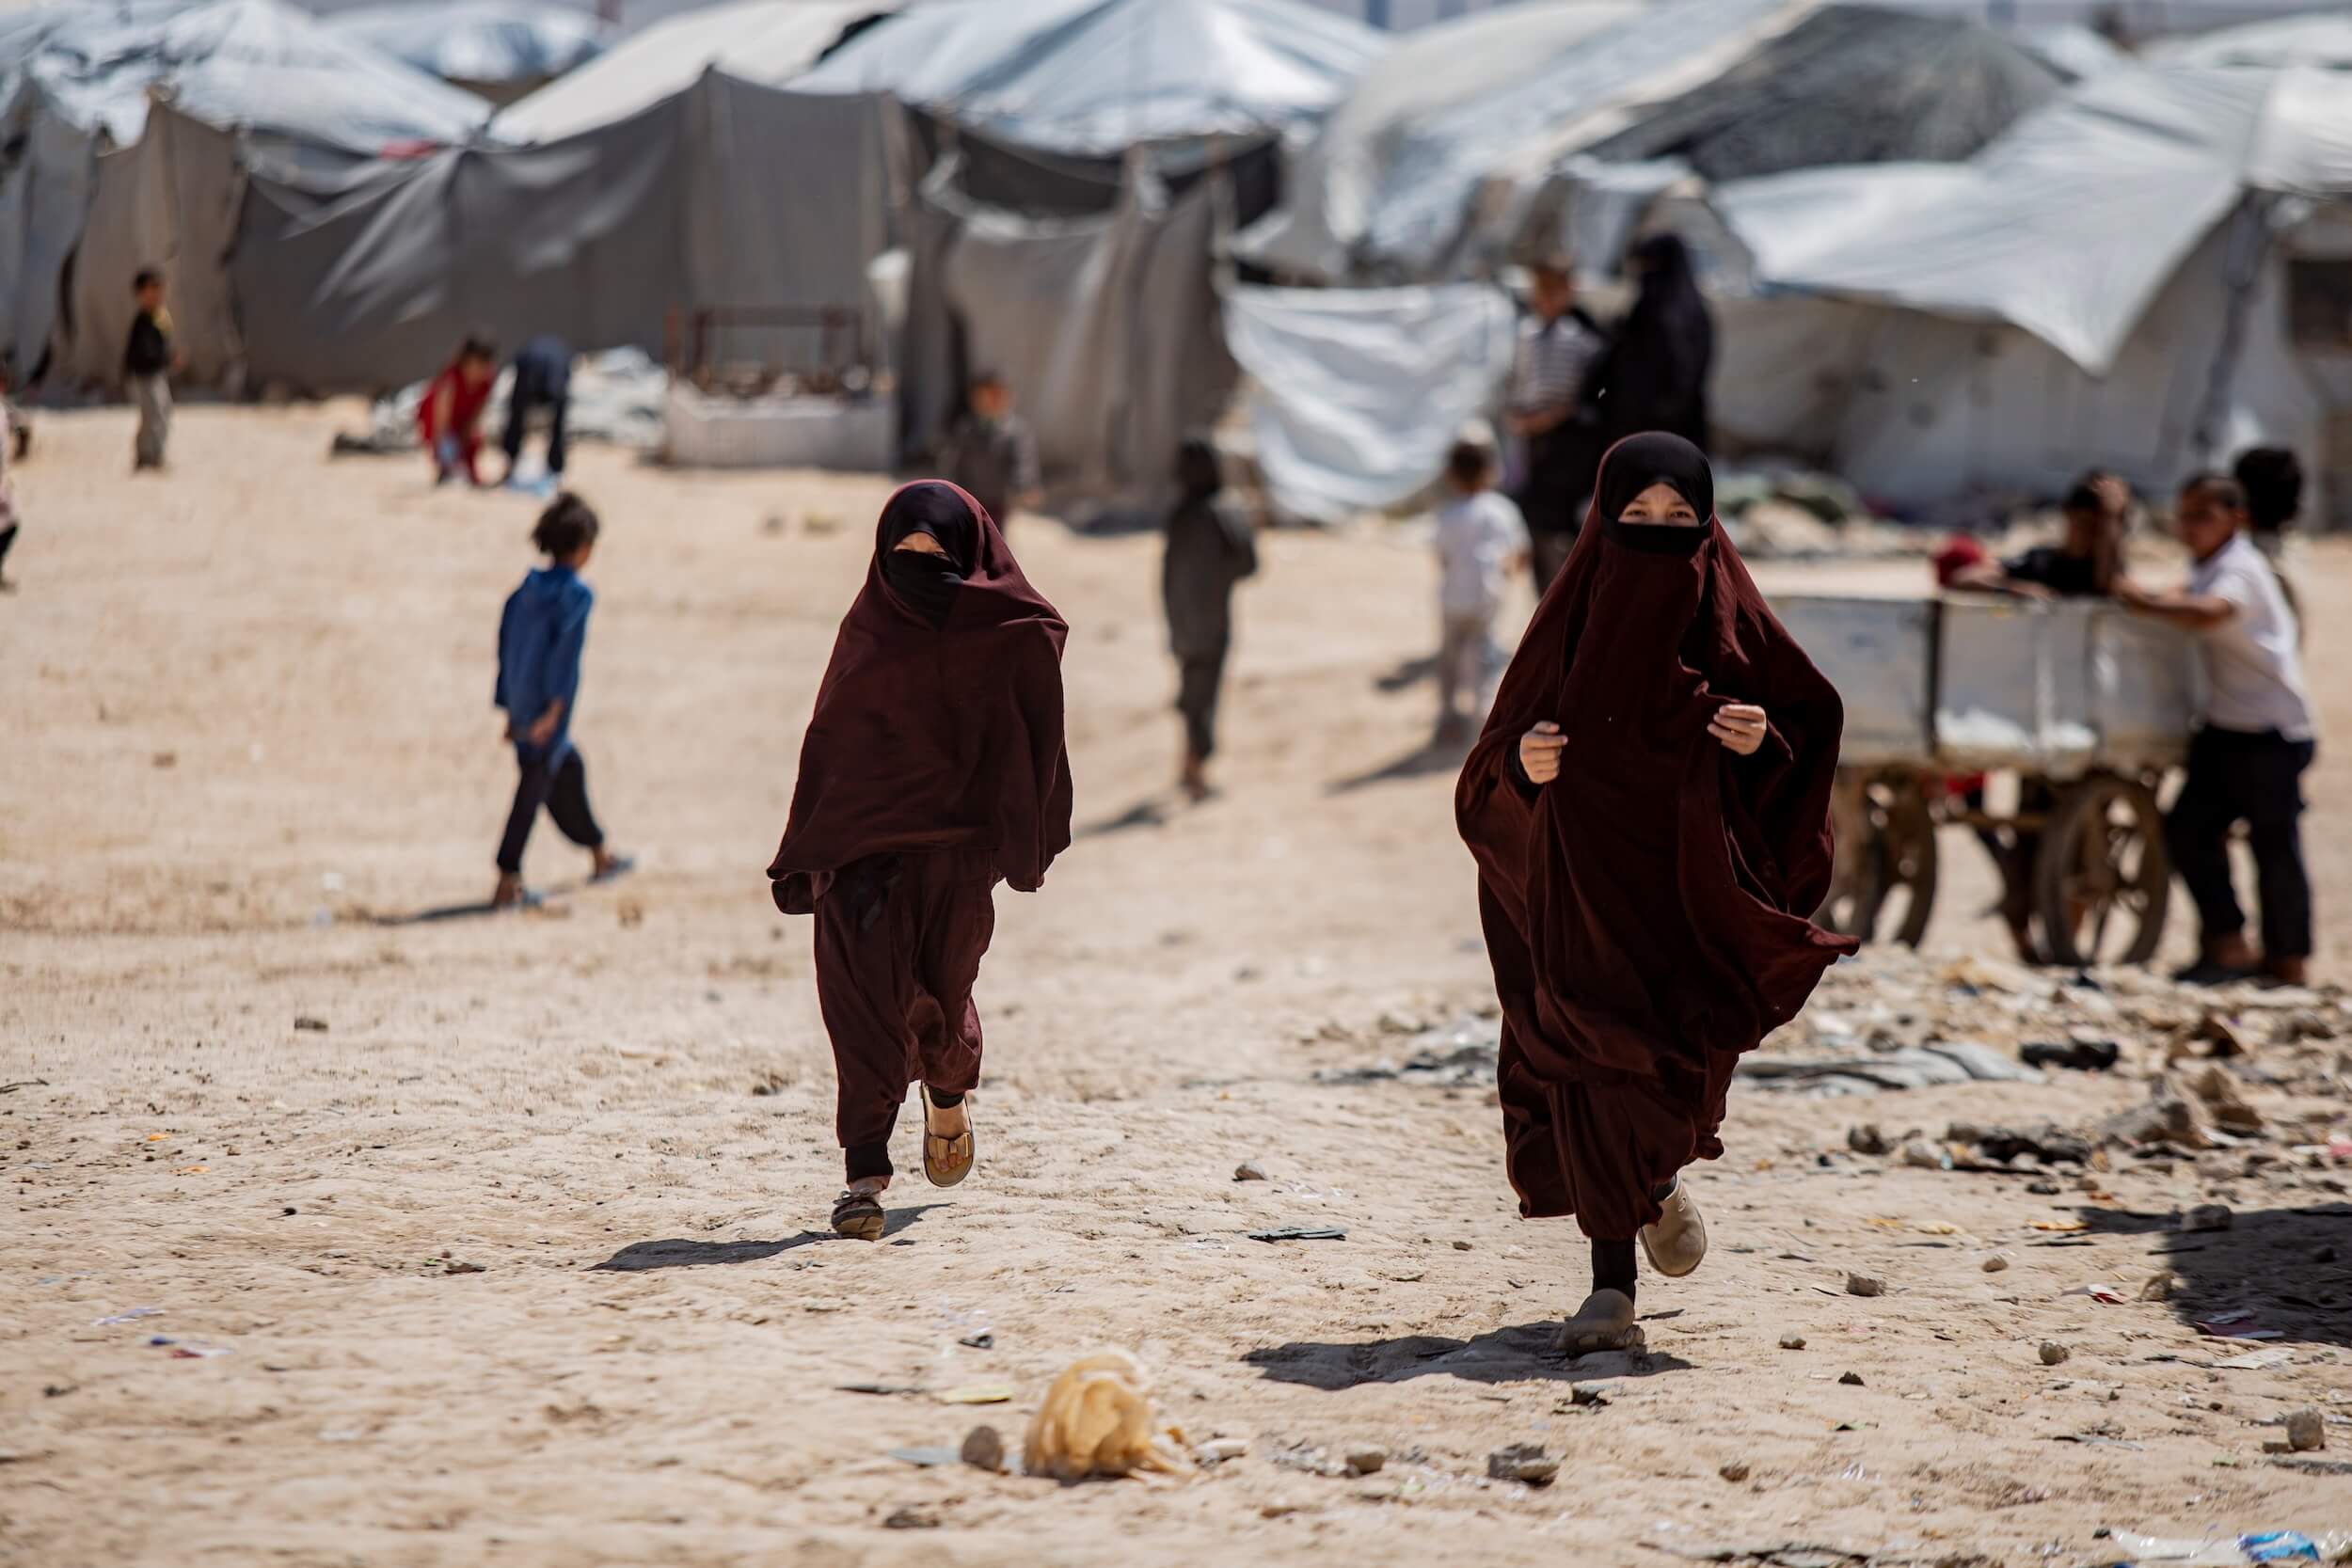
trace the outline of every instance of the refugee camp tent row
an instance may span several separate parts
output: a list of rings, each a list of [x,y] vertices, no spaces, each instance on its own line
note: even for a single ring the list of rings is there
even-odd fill
[[[1390,36],[1296,0],[969,0],[921,5],[850,41],[795,84],[802,91],[882,91],[1037,150],[1112,155],[1137,146],[1232,137],[1254,139],[1269,129],[1303,138],[1391,45]]]
[[[439,368],[466,331],[485,327],[509,342],[549,331],[583,349],[634,346],[661,355],[672,310],[783,307],[838,307],[870,313],[868,264],[892,243],[891,175],[902,132],[896,104],[875,95],[817,96],[779,91],[710,71],[685,91],[628,119],[540,147],[453,149],[404,164],[373,166],[336,181],[251,171],[230,267],[252,380],[311,394],[384,388],[422,378]]]
[[[1216,288],[1217,255],[1254,152],[1192,173],[1178,192],[1142,159],[1133,164],[1114,207],[1095,213],[1041,213],[989,204],[965,188],[963,157],[951,150],[923,182],[913,217],[902,394],[906,447],[914,453],[934,448],[960,406],[965,378],[984,366],[1010,378],[1037,432],[1048,480],[1061,497],[1092,503],[1102,515],[1122,515],[1156,504],[1171,483],[1173,451],[1186,433],[1216,422],[1239,376],[1227,348]]]
[[[597,57],[611,40],[611,28],[594,12],[532,0],[395,0],[336,15],[330,24],[335,32],[495,103],[511,103]]]
[[[1300,283],[1428,282],[1492,275],[1513,245],[1542,243],[1530,226],[1538,195],[1585,164],[1665,163],[1715,182],[1831,164],[1965,158],[2065,87],[2061,73],[2000,35],[1963,21],[1827,0],[1685,0],[1635,9],[1554,2],[1502,10],[1414,35],[1371,72],[1300,161],[1284,209],[1240,238],[1238,255]],[[1614,257],[1585,258],[1605,272]]]
[[[2352,89],[2343,72],[2299,65],[2287,69],[2134,68],[2090,83],[1963,165],[1823,169],[1720,186],[1711,198],[1761,295],[1728,304],[1715,415],[1726,432],[1750,442],[1810,454],[1893,503],[1916,507],[1981,487],[2029,487],[2049,494],[2094,462],[2156,491],[2256,441],[2295,447],[2322,482],[2311,514],[2352,524]]]
[[[666,19],[629,38],[597,58],[502,110],[494,124],[499,139],[518,143],[546,143],[618,121],[682,92],[713,69],[744,83],[779,88],[794,82],[844,40],[900,9],[905,0],[733,0]]]
[[[246,149],[314,169],[338,169],[389,150],[469,140],[489,118],[486,103],[332,33],[301,11],[270,0],[127,0],[120,4],[49,6],[0,16],[0,359],[26,377],[43,364],[57,328],[68,264],[80,247],[105,164],[139,144],[154,100],[167,101],[188,121],[236,129]],[[101,235],[92,251],[113,261],[135,250],[134,236]],[[136,211],[153,214],[118,190],[107,205],[110,218]],[[94,267],[76,269],[72,293],[103,285]],[[144,259],[175,261],[173,253],[156,250]],[[128,273],[110,285],[127,293]]]

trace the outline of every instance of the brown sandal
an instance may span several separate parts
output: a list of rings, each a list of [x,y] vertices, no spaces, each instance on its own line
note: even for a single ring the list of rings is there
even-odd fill
[[[950,1136],[932,1133],[932,1113],[936,1110],[928,1085],[922,1085],[921,1093],[925,1115],[924,1170],[927,1180],[934,1186],[945,1188],[960,1184],[970,1173],[976,1158],[976,1143],[970,1124],[970,1099],[967,1094],[962,1102],[968,1125],[963,1132]]]
[[[849,1189],[842,1192],[833,1209],[831,1223],[836,1233],[844,1237],[876,1243],[883,1236],[887,1217],[877,1194]]]

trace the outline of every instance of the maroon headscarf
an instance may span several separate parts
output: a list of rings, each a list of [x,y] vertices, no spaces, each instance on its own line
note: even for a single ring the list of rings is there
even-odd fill
[[[1502,1083],[1511,1178],[1528,1216],[1576,1213],[1590,1235],[1621,1240],[1659,1217],[1652,1193],[1694,1158],[1718,1158],[1724,1099],[1737,1057],[1799,1012],[1826,967],[1856,945],[1809,923],[1827,891],[1831,865],[1829,802],[1843,719],[1839,697],[1770,611],[1711,510],[1711,480],[1702,454],[1681,438],[1654,433],[1622,441],[1606,455],[1583,535],[1530,624],[1457,787],[1456,822],[1479,866],[1482,916],[1503,1012]],[[1530,795],[1511,770],[1521,736],[1544,720],[1559,723],[1565,736],[1559,778]],[[1708,521],[1696,529],[1620,524],[1623,503],[1658,481],[1673,483]],[[1771,729],[1758,754],[1738,758],[1707,731],[1714,711],[1735,702],[1764,706]]]
[[[1072,785],[1066,752],[1059,660],[1068,627],[1054,607],[1027,582],[994,521],[968,493],[942,482],[903,486],[885,504],[866,583],[844,621],[805,736],[789,823],[770,871],[776,906],[787,914],[811,914],[838,872],[869,855],[977,848],[993,854],[999,875],[1018,891],[1036,892],[1052,862],[1071,843]],[[946,550],[945,557],[893,556],[896,545],[914,532],[929,533]]]

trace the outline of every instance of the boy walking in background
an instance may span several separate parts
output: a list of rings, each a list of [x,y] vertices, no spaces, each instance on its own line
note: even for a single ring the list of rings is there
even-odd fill
[[[1438,743],[1454,744],[1469,737],[1485,715],[1492,676],[1502,663],[1493,638],[1493,624],[1502,606],[1509,578],[1527,557],[1529,531],[1518,506],[1494,488],[1496,455],[1491,439],[1475,431],[1457,441],[1449,457],[1445,484],[1451,495],[1438,511],[1436,543],[1440,568],[1440,641],[1438,662],[1440,705]]]
[[[1258,562],[1253,531],[1248,518],[1224,498],[1220,455],[1209,436],[1199,434],[1186,437],[1176,459],[1180,499],[1167,518],[1162,586],[1171,650],[1180,666],[1179,712],[1183,715],[1186,740],[1180,787],[1196,803],[1211,795],[1205,768],[1216,749],[1216,721],[1232,633],[1232,599],[1236,584],[1257,573]]]
[[[592,556],[600,528],[598,517],[580,499],[566,492],[556,499],[536,524],[532,542],[550,559],[548,567],[532,570],[507,601],[501,617],[495,704],[508,715],[504,736],[515,745],[520,777],[498,857],[500,876],[492,902],[495,909],[513,908],[526,902],[521,880],[522,855],[541,806],[546,805],[561,832],[594,856],[593,881],[604,881],[630,870],[632,862],[611,853],[589,803],[583,762],[568,735],[577,700],[587,622],[594,604],[594,593],[578,575]]]
[[[164,281],[160,273],[151,268],[138,271],[134,284],[138,309],[128,336],[123,363],[126,380],[140,413],[135,454],[135,471],[160,471],[164,467],[172,406],[169,374],[180,364],[173,343],[174,325],[165,304]]]
[[[976,499],[1002,529],[1009,527],[1014,511],[1035,506],[1041,499],[1041,463],[1033,433],[1013,410],[1013,391],[1002,373],[984,370],[973,377],[968,389],[969,412],[949,436],[941,465],[943,476]]]

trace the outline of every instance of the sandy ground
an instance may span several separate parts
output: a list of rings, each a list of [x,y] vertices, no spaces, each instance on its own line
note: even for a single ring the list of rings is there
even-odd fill
[[[807,477],[677,477],[589,450],[577,476],[608,519],[580,736],[600,814],[646,869],[617,888],[581,889],[584,860],[543,823],[528,869],[556,898],[539,916],[384,923],[485,896],[512,770],[488,703],[498,605],[529,562],[527,502],[428,490],[417,463],[325,460],[339,416],[194,409],[182,418],[168,483],[134,483],[122,414],[48,419],[19,484],[28,523],[0,632],[0,1561],[33,1564],[1429,1563],[1667,1562],[1663,1552],[1823,1544],[1821,1562],[2091,1563],[2120,1555],[2093,1530],[2352,1527],[2352,1481],[2265,1454],[2290,1409],[2329,1411],[2328,1461],[2352,1459],[2352,1169],[2285,1151],[2344,1111],[2324,1040],[2257,1054],[2245,1072],[2271,1152],[2138,1161],[2035,1195],[2025,1177],[1928,1170],[1845,1152],[1851,1124],[2098,1118],[2146,1096],[2132,1071],[1823,1102],[1742,1089],[1724,1162],[1696,1174],[1716,1252],[1693,1280],[1644,1286],[1652,1356],[1561,1363],[1549,1334],[1586,1282],[1573,1228],[1515,1219],[1489,1089],[1316,1078],[1403,1056],[1411,1032],[1490,1001],[1469,862],[1451,831],[1449,769],[1421,757],[1430,689],[1383,681],[1430,644],[1430,566],[1395,542],[1280,536],[1246,600],[1220,800],[1178,810],[1152,544],[1024,524],[1015,545],[1075,626],[1067,666],[1082,837],[1038,897],[1006,895],[981,992],[991,1037],[978,1176],[950,1195],[902,1182],[883,1245],[822,1233],[838,1169],[804,926],[774,915],[761,873],[786,816],[798,737],[882,485]],[[1100,1345],[1135,1350],[1187,1437],[1248,1436],[1250,1451],[1184,1484],[1055,1483],[892,1460],[988,1420],[1015,1437],[1054,1372]],[[1839,971],[1817,1009],[2010,1042],[2105,1029],[2144,1066],[2169,1002],[2053,986],[1952,988],[1931,961],[1876,958]],[[2331,752],[2312,782],[2327,978],[2347,974],[2352,768]],[[1988,878],[1960,841],[1931,954],[1999,954]],[[2352,653],[2352,553],[2317,551],[2307,577],[2320,671]],[[1520,1441],[1566,1460],[1548,1489],[1488,1481],[1486,1455]],[[2073,1287],[2182,1274],[2172,1304],[2102,1305]],[[2270,1342],[2202,1338],[2189,1324],[2239,1307],[2281,1334]],[[2184,1236],[2168,1216],[2210,1200],[2237,1209],[2233,1231]],[[1246,1232],[1292,1224],[1341,1226],[1346,1241],[1263,1244]],[[1363,1442],[1391,1456],[1374,1477],[1312,1473]],[[2331,731],[2352,736],[2352,691],[2326,676]],[[1800,1022],[1771,1049],[1801,1054],[1831,1031]],[[1009,1402],[971,1409],[942,1396],[995,1384]],[[1573,1404],[1571,1384],[1612,1380],[1613,1403]],[[1851,1269],[1884,1276],[1883,1298],[1845,1294]],[[2211,1365],[2272,1347],[2276,1367]]]

